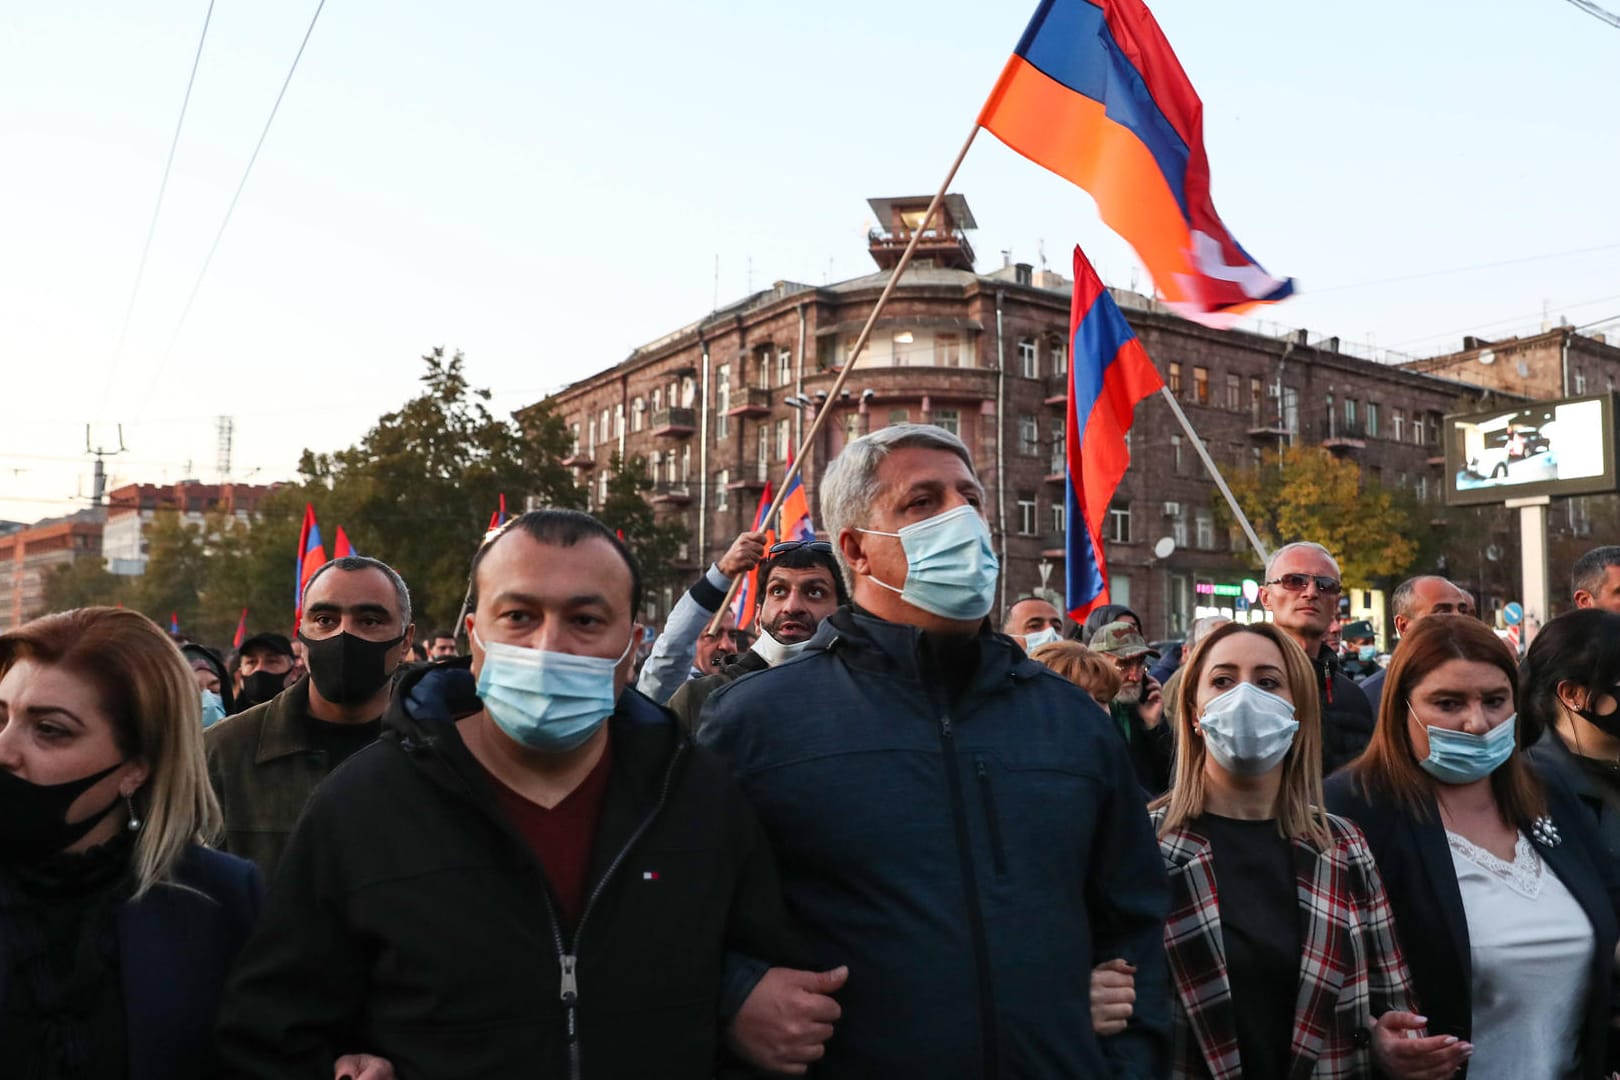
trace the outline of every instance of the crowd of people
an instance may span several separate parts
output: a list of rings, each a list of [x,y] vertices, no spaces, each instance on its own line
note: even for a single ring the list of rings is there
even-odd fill
[[[644,633],[641,569],[621,538],[586,513],[543,509],[518,516],[471,553],[465,625],[418,635],[407,583],[383,561],[352,556],[328,562],[307,584],[296,638],[258,633],[227,659],[120,608],[51,613],[0,637],[0,1074],[22,1078],[698,1078],[813,1074],[833,1078],[1153,1077],[1597,1080],[1620,1062],[1620,546],[1595,549],[1572,567],[1573,610],[1540,628],[1521,664],[1452,581],[1424,575],[1393,593],[1397,645],[1385,668],[1359,626],[1338,627],[1341,574],[1331,551],[1303,539],[1271,554],[1258,600],[1270,621],[1199,620],[1162,656],[1129,608],[1104,604],[1075,625],[1043,597],[1021,597],[992,625],[1000,572],[969,450],[943,429],[900,423],[850,442],[819,480],[824,539],[774,543],[747,532],[682,595],[658,636]],[[756,580],[746,631],[723,608],[734,578]]]

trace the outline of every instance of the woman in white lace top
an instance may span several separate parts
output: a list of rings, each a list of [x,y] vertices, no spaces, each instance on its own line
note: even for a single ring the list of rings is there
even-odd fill
[[[1489,629],[1471,617],[1446,615],[1421,620],[1403,640],[1390,668],[1376,732],[1365,754],[1328,783],[1328,808],[1361,824],[1382,873],[1421,1010],[1432,1033],[1447,1033],[1474,1045],[1466,1074],[1475,1080],[1597,1080],[1611,1072],[1607,1039],[1615,1018],[1616,942],[1620,935],[1620,870],[1607,855],[1590,819],[1561,780],[1538,775],[1522,750],[1539,732],[1525,732],[1517,722],[1515,659]]]

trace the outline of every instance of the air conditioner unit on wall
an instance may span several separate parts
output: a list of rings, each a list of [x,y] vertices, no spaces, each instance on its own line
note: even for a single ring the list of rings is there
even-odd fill
[[[1182,514],[1182,507],[1180,503],[1175,501],[1167,501],[1162,504],[1162,515],[1166,517],[1180,517]]]

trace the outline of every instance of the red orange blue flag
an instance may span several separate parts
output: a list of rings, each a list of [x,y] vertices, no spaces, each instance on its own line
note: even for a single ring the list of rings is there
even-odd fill
[[[177,613],[171,611],[171,617],[169,623],[169,632],[173,635],[179,635],[180,629]]]
[[[508,519],[505,494],[500,493],[497,510],[493,512],[484,538],[486,542],[494,536],[506,523]]]
[[[247,632],[247,622],[248,608],[244,607],[241,612],[237,626],[232,641],[233,648],[239,649],[246,638]]]
[[[352,556],[356,553],[341,524],[335,532],[333,559],[339,559]]]
[[[781,535],[784,540],[815,540],[815,529],[810,516],[807,497],[802,485],[800,475],[796,472],[786,490],[781,509]]]
[[[747,573],[740,587],[732,608],[735,624],[740,629],[746,629],[753,620],[756,597],[758,567]],[[767,480],[749,530],[757,532],[764,528],[768,511],[772,501],[772,489]],[[774,541],[774,534],[766,533],[766,552]]]
[[[296,568],[295,597],[295,630],[301,622],[302,597],[309,580],[319,568],[327,562],[324,545],[312,505],[307,503],[300,536]]]
[[[1293,279],[1273,277],[1237,243],[1215,211],[1202,129],[1202,103],[1160,27],[1142,0],[1042,0],[980,114],[979,123],[1012,149],[1091,193],[1105,222],[1135,248],[1168,306],[1182,316],[1208,325],[1227,326],[1246,310],[1293,294]]]
[[[1109,591],[1103,530],[1115,491],[1131,460],[1126,435],[1133,421],[1136,403],[1164,386],[1159,373],[1100,279],[1077,245],[1074,257],[1074,290],[1071,304],[1070,377],[1067,405],[1065,491],[1066,521],[1066,606],[1070,617],[1081,623],[1095,606],[1109,602]]]

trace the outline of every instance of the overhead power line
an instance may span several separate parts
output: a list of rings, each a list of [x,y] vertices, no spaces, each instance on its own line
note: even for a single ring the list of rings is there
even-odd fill
[[[1620,29],[1620,16],[1606,10],[1590,0],[1567,0],[1572,4],[1596,18],[1613,26]]]
[[[167,157],[136,273],[124,314],[115,352],[105,380],[100,411],[104,412],[114,379],[126,345],[128,331],[143,279],[166,191],[208,32],[215,0],[209,0]]]
[[[156,386],[183,329],[251,174],[322,11],[326,0],[318,0],[316,7],[237,186],[162,356],[148,383],[146,395],[142,403],[142,409]]]
[[[1398,283],[1534,262],[1616,250],[1620,250],[1620,243],[1610,243],[1598,246],[1525,256],[1496,261],[1407,274],[1386,278],[1334,285],[1310,289],[1311,295]]]

